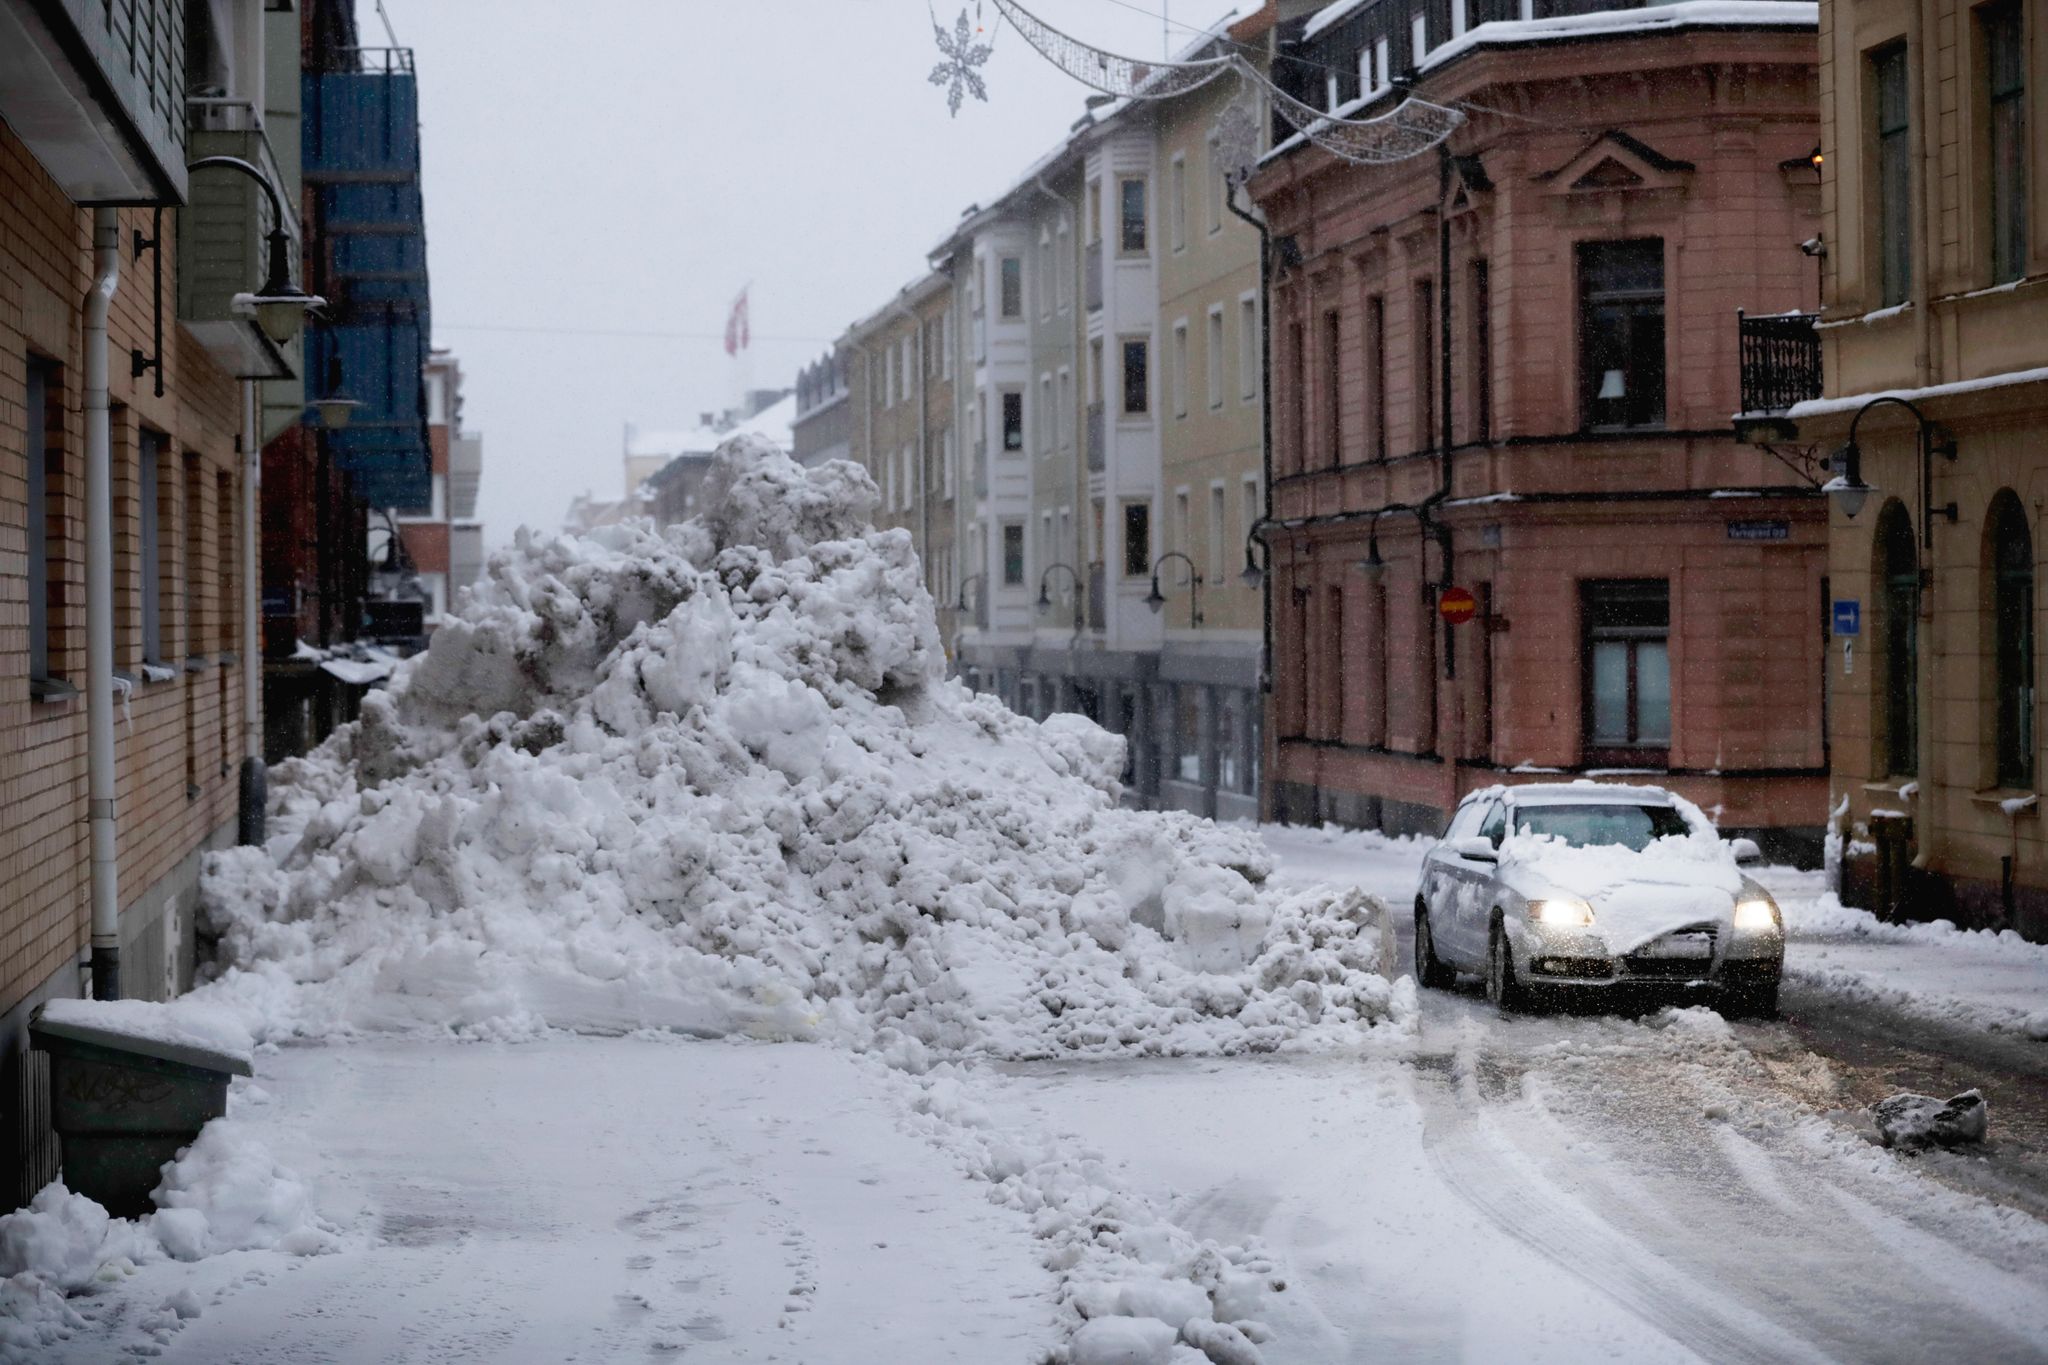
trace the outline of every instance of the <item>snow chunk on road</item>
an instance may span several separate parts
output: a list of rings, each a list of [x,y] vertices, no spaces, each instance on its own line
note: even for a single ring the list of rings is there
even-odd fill
[[[1873,1120],[1885,1146],[1920,1147],[1930,1145],[1952,1146],[1962,1142],[1983,1142],[1988,1130],[1988,1106],[1980,1091],[1972,1089],[1945,1101],[1910,1092],[1893,1095],[1871,1106]]]
[[[870,529],[876,489],[863,470],[838,461],[808,472],[763,441],[742,436],[715,453],[699,518],[657,533],[643,525],[608,527],[586,538],[519,535],[432,639],[321,751],[278,767],[271,783],[278,838],[209,859],[205,913],[221,959],[208,999],[235,1008],[263,1036],[426,1026],[478,1037],[523,1037],[549,1027],[837,1038],[857,1044],[1012,1057],[1235,1051],[1344,1044],[1376,1021],[1413,1019],[1388,979],[1393,938],[1382,906],[1359,891],[1269,889],[1270,858],[1254,831],[1119,805],[1123,742],[1078,716],[1035,723],[947,679],[932,603],[906,533]]]

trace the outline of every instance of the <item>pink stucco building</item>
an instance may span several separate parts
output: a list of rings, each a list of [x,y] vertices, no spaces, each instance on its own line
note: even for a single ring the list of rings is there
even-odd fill
[[[1738,315],[1813,310],[1818,273],[1799,247],[1818,227],[1816,42],[1810,10],[1779,5],[1612,9],[1612,22],[1577,16],[1465,27],[1427,0],[1371,0],[1293,31],[1275,70],[1350,119],[1391,110],[1405,89],[1466,116],[1443,148],[1387,166],[1352,165],[1298,139],[1267,156],[1249,187],[1270,228],[1274,429],[1267,548],[1272,627],[1267,803],[1285,819],[1332,819],[1401,831],[1435,828],[1465,790],[1530,774],[1649,773],[1783,856],[1817,856],[1827,792],[1823,670],[1827,520],[1812,452],[1736,442]],[[1477,619],[1453,626],[1438,619],[1438,598],[1453,584],[1478,598]]]

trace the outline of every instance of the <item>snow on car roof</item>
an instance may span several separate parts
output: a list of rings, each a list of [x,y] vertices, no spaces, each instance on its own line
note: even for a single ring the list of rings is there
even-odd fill
[[[1503,797],[1518,805],[1613,803],[1619,801],[1649,805],[1672,806],[1674,802],[1672,794],[1661,787],[1601,782],[1587,778],[1567,783],[1539,783],[1495,786],[1472,793],[1474,797],[1485,795]]]

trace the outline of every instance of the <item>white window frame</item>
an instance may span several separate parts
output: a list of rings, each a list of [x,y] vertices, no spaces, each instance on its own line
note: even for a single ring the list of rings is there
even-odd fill
[[[1361,45],[1358,55],[1359,76],[1362,91],[1367,94],[1377,93],[1379,87],[1375,75],[1374,48],[1369,45]]]
[[[1415,67],[1419,69],[1426,58],[1429,51],[1428,27],[1426,12],[1417,12],[1411,20],[1411,34],[1412,56]]]
[[[1041,457],[1049,455],[1055,447],[1054,437],[1057,427],[1054,408],[1055,398],[1053,375],[1049,371],[1040,373],[1038,382],[1039,410],[1034,421],[1036,428],[1036,446]]]
[[[1076,419],[1072,369],[1067,366],[1061,366],[1057,373],[1056,399],[1058,406],[1059,445],[1063,448],[1069,448],[1073,445]]]
[[[1334,69],[1326,73],[1326,111],[1334,112],[1339,108],[1341,92],[1340,88],[1339,75]]]
[[[1454,39],[1463,36],[1468,27],[1467,0],[1450,0],[1450,36]]]
[[[1390,86],[1392,79],[1390,41],[1388,37],[1382,36],[1374,42],[1375,64],[1383,82]],[[1532,0],[1524,0],[1525,4],[1532,3]]]
[[[1169,548],[1187,556],[1190,561],[1194,560],[1191,532],[1191,485],[1179,485],[1174,489],[1172,540]]]

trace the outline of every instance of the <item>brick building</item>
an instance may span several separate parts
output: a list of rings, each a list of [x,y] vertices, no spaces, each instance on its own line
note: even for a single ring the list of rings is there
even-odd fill
[[[275,342],[232,297],[261,283],[258,251],[273,226],[296,238],[289,180],[265,154],[266,54],[283,51],[296,81],[292,16],[267,16],[256,2],[191,7],[169,0],[114,7],[42,5],[0,2],[0,48],[14,57],[0,86],[0,811],[0,1164],[13,1199],[24,1199],[55,1171],[42,1065],[22,1049],[26,1013],[42,999],[114,987],[125,997],[164,998],[189,984],[200,854],[235,841],[240,764],[258,731],[246,704],[253,543],[242,448],[253,448],[261,418],[255,381],[293,376],[296,346]],[[187,173],[187,156],[231,147],[247,155],[281,197],[282,222],[257,182],[217,168]],[[103,725],[113,741],[109,796],[90,806],[89,729]],[[111,551],[106,578],[89,571],[88,528],[103,490]],[[98,363],[107,377],[105,489],[94,482],[99,409],[89,381]],[[88,818],[112,823],[113,862],[93,865]],[[214,93],[187,103],[185,82],[196,73]],[[108,631],[110,657],[94,659],[95,621]],[[87,679],[110,666],[113,684],[97,697]],[[96,326],[94,297],[108,298],[104,334]],[[114,914],[113,932],[102,934],[95,906]]]
[[[1645,7],[1618,2],[1597,26],[1556,7],[1361,0],[1292,23],[1274,70],[1300,97],[1363,119],[1391,109],[1406,89],[1468,117],[1439,151],[1384,166],[1351,166],[1296,137],[1270,152],[1250,186],[1274,238],[1272,517],[1267,529],[1274,683],[1267,746],[1270,807],[1282,819],[1339,819],[1398,832],[1433,830],[1466,790],[1531,774],[1650,773],[1782,857],[1817,857],[1827,792],[1822,656],[1826,513],[1813,474],[1735,441],[1737,314],[1813,308],[1818,281],[1796,245],[1818,226],[1816,61],[1811,14],[1781,6]],[[1477,620],[1445,625],[1436,604],[1453,584],[1477,597]]]

